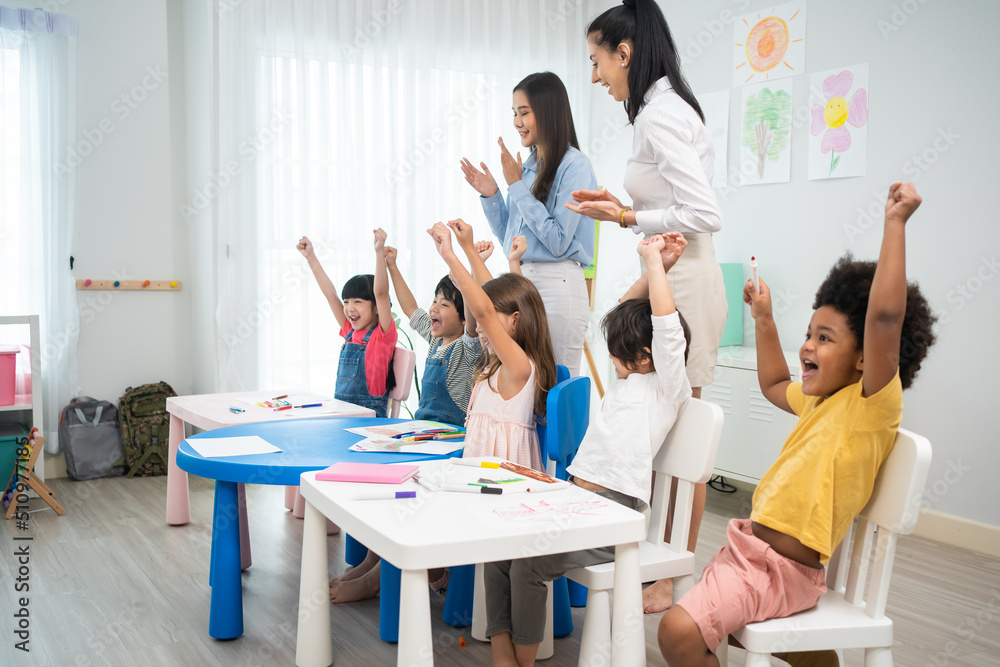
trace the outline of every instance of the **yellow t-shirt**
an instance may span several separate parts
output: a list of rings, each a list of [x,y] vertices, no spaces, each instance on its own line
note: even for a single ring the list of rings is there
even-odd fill
[[[798,539],[802,544],[819,552],[824,564],[846,534],[854,518],[868,502],[878,470],[892,448],[902,413],[902,388],[898,372],[893,380],[874,395],[864,399],[861,382],[845,387],[829,397],[805,396],[799,382],[789,383],[786,393],[787,402],[800,419],[783,446],[780,456],[760,480],[753,497],[752,520]]]

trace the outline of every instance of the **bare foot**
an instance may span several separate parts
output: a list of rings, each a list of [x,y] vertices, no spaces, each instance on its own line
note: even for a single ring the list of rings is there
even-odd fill
[[[649,614],[661,612],[666,610],[672,606],[673,602],[673,583],[672,579],[664,579],[654,583],[648,587],[644,589],[642,597],[644,613]]]
[[[357,566],[338,576],[330,580],[331,588],[335,582],[345,582],[360,578],[373,569],[380,561],[380,557],[372,552],[370,550],[362,563]]]
[[[330,599],[333,604],[345,603],[374,598],[378,595],[380,584],[380,567],[377,566],[366,574],[356,579],[345,581],[337,581],[331,582],[330,591]]]

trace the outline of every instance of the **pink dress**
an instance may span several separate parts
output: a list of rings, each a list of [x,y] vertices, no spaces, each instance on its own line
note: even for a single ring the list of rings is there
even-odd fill
[[[479,457],[488,456],[501,457],[513,462],[543,471],[534,413],[536,377],[535,367],[532,362],[530,376],[521,391],[509,400],[505,400],[495,388],[496,374],[488,381],[478,381],[473,388],[466,425],[467,436],[463,457]]]

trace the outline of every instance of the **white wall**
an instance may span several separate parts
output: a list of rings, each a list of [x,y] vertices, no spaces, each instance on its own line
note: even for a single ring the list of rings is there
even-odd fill
[[[78,152],[74,275],[79,279],[152,279],[185,281],[181,292],[78,292],[81,316],[79,359],[80,393],[116,402],[127,387],[164,380],[180,394],[192,392],[190,305],[193,285],[188,281],[187,230],[179,221],[175,199],[175,182],[185,174],[183,135],[183,120],[171,106],[171,91],[183,91],[182,73],[169,67],[167,7],[165,0],[134,2],[91,0],[87,2],[59,2],[58,10],[79,17],[77,86]],[[46,464],[51,477],[62,475],[62,457],[51,458]],[[7,0],[9,4],[32,8],[38,3]]]
[[[929,437],[935,452],[924,503],[929,509],[1000,527],[995,477],[1000,464],[997,434],[1000,430],[990,339],[1000,328],[999,233],[993,204],[997,172],[993,158],[1000,143],[1000,130],[995,111],[1000,100],[999,57],[990,29],[1000,21],[1000,4],[992,2],[873,2],[858,0],[808,2],[806,74],[794,77],[794,107],[808,104],[809,73],[865,62],[870,62],[868,176],[828,181],[807,181],[807,124],[793,130],[791,183],[738,188],[720,194],[725,229],[714,238],[719,262],[747,262],[752,254],[758,257],[761,273],[775,292],[787,294],[787,308],[776,317],[784,348],[796,351],[807,324],[814,292],[835,260],[847,250],[864,259],[876,259],[881,238],[879,221],[854,238],[848,236],[868,207],[880,208],[885,199],[880,194],[894,179],[913,181],[925,201],[908,226],[908,277],[918,283],[939,315],[938,340],[911,389],[904,394],[903,426]],[[696,3],[661,2],[679,48],[685,54],[685,72],[696,93],[731,88],[732,17],[764,8],[759,2],[708,0]],[[596,86],[592,92],[591,155],[600,183],[618,195],[633,133],[626,129],[601,152],[592,144],[597,133],[612,137],[624,121],[624,110]],[[597,305],[611,305],[637,265],[633,236],[603,222]],[[732,89],[729,150],[729,172],[737,165],[740,90]],[[927,164],[922,168],[914,161],[922,155]]]

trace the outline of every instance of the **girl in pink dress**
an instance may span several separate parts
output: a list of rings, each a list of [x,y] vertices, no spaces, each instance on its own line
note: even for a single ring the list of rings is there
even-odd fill
[[[544,419],[547,393],[555,384],[556,368],[544,305],[535,286],[522,276],[508,273],[493,280],[476,250],[471,227],[460,219],[447,224],[439,223],[429,230],[439,253],[449,266],[453,280],[478,323],[477,329],[484,352],[484,366],[474,385],[466,424],[465,457],[496,456],[539,470],[543,469],[536,429],[537,420]],[[451,235],[453,231],[472,268],[472,275],[465,269],[452,248]]]

